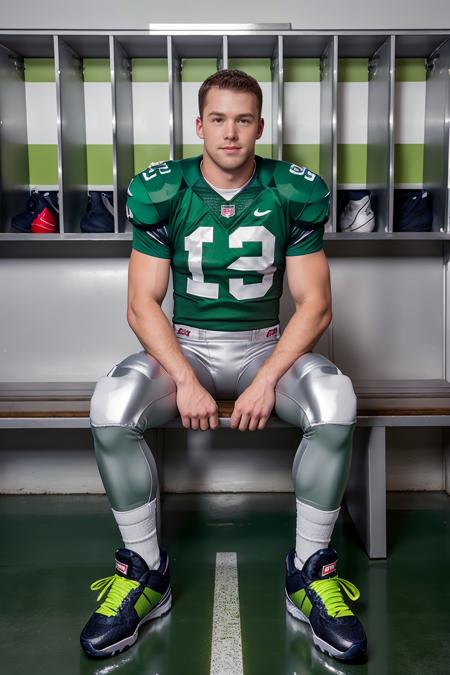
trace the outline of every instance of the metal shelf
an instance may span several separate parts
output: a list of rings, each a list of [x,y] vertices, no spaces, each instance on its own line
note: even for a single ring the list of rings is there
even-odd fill
[[[14,119],[14,124],[3,125],[0,196],[1,222],[8,231],[11,217],[22,209],[29,188],[23,59],[30,57],[54,58],[58,113],[58,165],[61,236],[79,234],[79,240],[94,238],[79,233],[79,221],[87,202],[86,141],[82,62],[84,57],[109,59],[111,76],[113,157],[112,168],[115,217],[114,235],[106,237],[112,240],[126,228],[125,206],[127,185],[134,172],[131,58],[167,58],[170,153],[172,160],[183,156],[181,63],[187,58],[215,58],[218,68],[227,67],[230,58],[270,58],[272,83],[272,138],[273,158],[283,158],[284,126],[284,60],[292,58],[316,58],[320,60],[320,172],[330,186],[332,206],[326,233],[347,240],[360,239],[362,235],[337,233],[337,107],[339,58],[368,58],[369,111],[367,147],[367,187],[371,190],[377,219],[377,231],[364,239],[387,239],[391,233],[397,239],[445,239],[450,230],[448,207],[449,118],[448,103],[448,75],[450,64],[450,30],[419,31],[415,30],[308,31],[290,30],[288,26],[244,28],[224,24],[221,32],[216,27],[169,26],[167,30],[137,31],[1,31],[0,36],[0,119]],[[432,193],[434,208],[433,233],[393,233],[393,205],[395,170],[394,144],[395,84],[396,58],[427,58],[427,69],[424,158],[424,186]],[[22,241],[23,235],[4,232],[1,240]]]

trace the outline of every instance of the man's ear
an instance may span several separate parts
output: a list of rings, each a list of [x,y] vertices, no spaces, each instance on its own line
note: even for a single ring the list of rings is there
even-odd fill
[[[264,130],[264,119],[262,118],[260,118],[258,125],[258,130],[256,138],[258,139],[261,138],[262,135]]]
[[[204,139],[203,130],[203,124],[201,118],[198,116],[196,119],[196,132],[198,137],[202,139]]]

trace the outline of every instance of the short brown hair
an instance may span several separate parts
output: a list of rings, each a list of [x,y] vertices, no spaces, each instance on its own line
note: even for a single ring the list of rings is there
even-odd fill
[[[233,69],[223,69],[208,77],[202,84],[199,90],[198,97],[200,119],[202,117],[208,91],[214,87],[221,89],[230,89],[242,92],[249,92],[255,94],[257,99],[259,116],[261,118],[262,102],[262,91],[256,79],[241,70]]]

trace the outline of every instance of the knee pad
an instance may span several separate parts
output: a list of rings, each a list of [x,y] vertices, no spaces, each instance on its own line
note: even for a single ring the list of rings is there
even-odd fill
[[[130,356],[112,369],[107,376],[102,377],[98,380],[91,400],[90,411],[91,426],[95,427],[108,426],[132,427],[142,432],[150,426],[158,426],[172,419],[176,413],[176,385],[156,360],[144,352]]]
[[[151,451],[140,433],[135,430],[118,426],[110,427],[93,427],[92,432],[94,439],[95,452],[98,468],[109,500],[113,508],[117,510],[128,510],[142,505],[155,498],[158,485],[158,479],[156,465]]]
[[[294,459],[292,471],[294,485],[296,496],[302,501],[322,510],[334,510],[340,505],[347,481],[351,460],[354,425],[342,425],[324,424],[310,427],[304,434]]]
[[[277,392],[299,405],[302,412],[299,419],[297,408],[297,424],[301,423],[302,428],[324,424],[334,424],[351,425],[355,423],[357,414],[356,398],[351,380],[346,376],[330,361],[321,355],[312,353],[308,353],[299,358],[277,384]],[[288,413],[290,418],[293,413]]]

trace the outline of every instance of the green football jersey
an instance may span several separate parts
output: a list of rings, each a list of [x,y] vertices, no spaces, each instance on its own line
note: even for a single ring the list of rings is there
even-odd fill
[[[287,162],[255,157],[256,167],[251,181],[230,200],[226,200],[205,181],[200,170],[202,156],[153,164],[132,179],[128,189],[127,215],[133,226],[133,248],[145,254],[170,259],[173,275],[174,311],[173,322],[206,329],[234,331],[268,327],[278,323],[279,301],[283,288],[286,255],[303,255],[323,249],[324,224],[328,219],[329,191],[322,178],[305,168]]]

